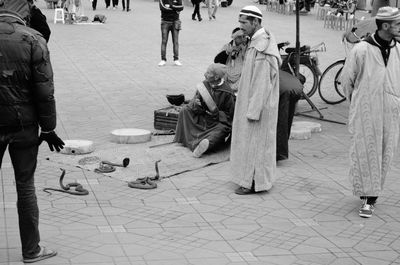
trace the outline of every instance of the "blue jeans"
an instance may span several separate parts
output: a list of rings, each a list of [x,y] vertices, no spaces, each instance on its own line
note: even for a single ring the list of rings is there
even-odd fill
[[[39,228],[39,211],[37,203],[37,198],[35,193],[34,178],[34,173],[36,169],[38,150],[38,127],[33,125],[24,128],[20,131],[14,132],[0,132],[0,167],[7,145],[14,170],[17,194],[17,203],[20,235],[23,257],[31,257],[37,254],[40,250],[39,243],[40,239]]]
[[[161,60],[165,60],[166,62],[166,51],[168,39],[169,32],[171,32],[173,44],[173,57],[174,61],[179,59],[179,42],[178,44],[179,31],[181,28],[181,22],[180,20],[172,21],[166,21],[162,20],[161,23],[161,33],[162,37],[161,48]]]

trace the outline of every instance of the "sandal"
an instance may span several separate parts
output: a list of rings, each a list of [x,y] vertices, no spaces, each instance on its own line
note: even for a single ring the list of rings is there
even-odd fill
[[[53,250],[48,249],[44,247],[40,247],[40,251],[39,252],[36,256],[27,258],[28,257],[24,257],[23,260],[24,263],[32,263],[46,259],[53,257],[57,255],[57,252]]]

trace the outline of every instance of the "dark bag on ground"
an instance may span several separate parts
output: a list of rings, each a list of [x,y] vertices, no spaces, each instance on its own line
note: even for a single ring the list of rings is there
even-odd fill
[[[106,16],[101,14],[96,14],[93,19],[93,22],[97,22],[104,23],[106,22]]]

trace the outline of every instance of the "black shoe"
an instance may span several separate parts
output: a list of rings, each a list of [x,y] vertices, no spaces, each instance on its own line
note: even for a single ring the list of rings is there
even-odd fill
[[[199,22],[203,20],[202,19],[200,16],[198,19]]]
[[[235,194],[240,195],[247,195],[254,194],[256,193],[254,189],[250,189],[242,187],[240,187],[235,190]]]
[[[122,11],[125,11],[125,8],[123,8]]]
[[[132,10],[129,8],[125,11],[130,12]]]
[[[192,20],[196,20],[195,15],[192,15]]]

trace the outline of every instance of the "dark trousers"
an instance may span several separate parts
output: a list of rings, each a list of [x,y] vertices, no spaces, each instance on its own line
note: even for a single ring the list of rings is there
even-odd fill
[[[14,170],[17,194],[17,203],[19,223],[20,236],[22,247],[22,253],[24,257],[31,257],[37,254],[40,250],[39,244],[40,236],[38,227],[39,223],[39,211],[35,192],[34,179],[34,175],[37,163],[38,147],[38,126],[28,126],[21,131],[9,133],[0,132],[0,167],[7,145]]]
[[[305,7],[306,11],[310,11],[310,0],[304,0]]]
[[[97,2],[97,0],[92,0],[92,6],[93,10],[96,10]]]
[[[113,7],[119,6],[118,5],[118,0],[112,0]],[[105,0],[106,6],[107,7],[111,6],[110,5],[110,0]]]
[[[197,18],[200,19],[201,19],[200,10],[200,3],[196,3],[192,5],[194,5],[194,11],[192,15],[192,18],[195,19],[197,14]]]
[[[280,85],[279,90],[280,94],[279,99],[278,115],[277,128],[277,150],[276,159],[281,160],[288,159],[289,154],[289,150],[288,141],[290,136],[291,128],[295,111],[296,105],[301,96],[302,86],[298,79],[290,74],[281,70],[280,71],[279,75]]]
[[[166,21],[162,20],[161,23],[161,32],[162,36],[161,49],[161,59],[166,61],[166,51],[169,33],[170,32],[171,32],[173,45],[173,59],[178,61],[179,57],[179,42],[178,44],[179,31],[181,28],[181,22],[180,20],[172,21]]]
[[[372,196],[361,196],[360,199],[363,200],[367,199],[367,204],[372,205],[374,205],[376,202],[378,197]]]
[[[130,0],[126,0],[126,9],[128,12],[130,4]],[[122,0],[122,6],[124,10],[125,8],[125,0]]]

